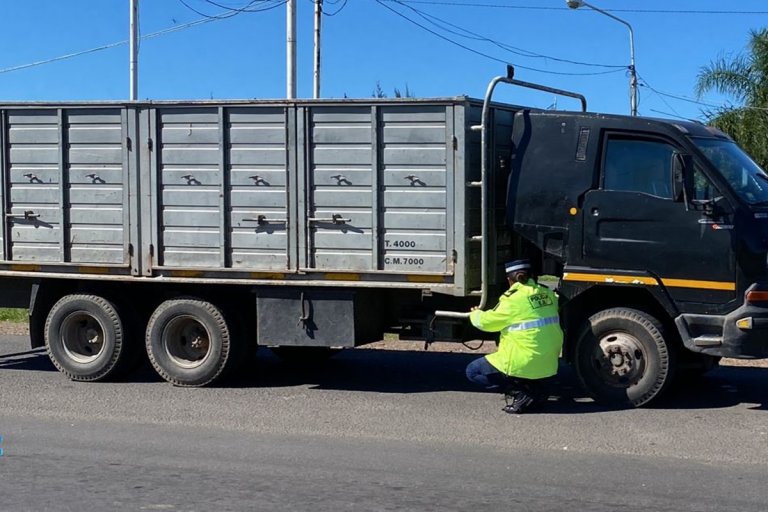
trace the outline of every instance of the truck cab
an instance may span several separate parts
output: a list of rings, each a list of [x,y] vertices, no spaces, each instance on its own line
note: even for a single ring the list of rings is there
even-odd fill
[[[752,358],[768,357],[768,288],[766,284],[766,260],[768,245],[768,175],[723,132],[697,123],[601,114],[522,110],[515,115],[507,205],[507,227],[530,243],[540,255],[542,271],[561,276],[562,315],[567,334],[565,357],[574,363],[580,380],[595,397],[644,404],[659,395],[681,367],[709,367],[721,357]]]

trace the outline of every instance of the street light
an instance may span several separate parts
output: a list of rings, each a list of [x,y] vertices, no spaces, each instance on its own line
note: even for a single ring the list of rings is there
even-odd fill
[[[567,6],[572,9],[577,9],[583,6],[588,7],[613,19],[625,25],[629,29],[630,43],[630,64],[629,68],[630,74],[630,103],[632,116],[637,116],[637,77],[635,65],[635,59],[634,42],[633,29],[629,23],[601,9],[587,3],[582,0],[566,0]]]

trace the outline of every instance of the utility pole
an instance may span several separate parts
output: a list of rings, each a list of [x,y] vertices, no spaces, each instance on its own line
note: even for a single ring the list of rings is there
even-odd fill
[[[139,0],[130,0],[130,34],[129,38],[130,54],[130,86],[129,99],[133,101],[137,100],[138,90],[138,49],[137,45],[138,41],[138,4]]]
[[[635,62],[635,58],[634,35],[632,26],[626,21],[606,11],[596,7],[582,0],[566,0],[567,6],[572,9],[577,9],[583,6],[591,9],[617,21],[627,27],[629,32],[630,50],[630,63],[629,67],[630,77],[630,110],[632,116],[638,116],[638,86]]]
[[[287,38],[287,50],[286,54],[287,60],[286,64],[287,68],[286,72],[287,88],[286,94],[288,99],[296,99],[296,5],[295,0],[286,0],[286,7],[287,9],[286,14],[287,22],[286,26]]]
[[[314,69],[313,92],[313,98],[317,100],[320,96],[320,79],[321,41],[321,32],[322,6],[323,0],[314,0],[315,5],[314,46]]]

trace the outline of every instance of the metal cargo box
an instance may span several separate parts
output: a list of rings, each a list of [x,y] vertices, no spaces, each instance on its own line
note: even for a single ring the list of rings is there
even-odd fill
[[[464,98],[434,100],[179,102],[120,104],[0,106],[0,199],[6,210],[0,237],[0,273],[21,269],[37,272],[130,274],[147,278],[278,285],[420,288],[453,295],[470,295],[479,285],[479,180],[480,135],[470,127],[480,121],[481,103]],[[493,112],[493,156],[489,182],[494,216],[503,219],[503,204],[513,107],[496,105]],[[503,254],[510,246],[501,234],[489,233],[486,242]],[[37,264],[20,268],[19,262]]]

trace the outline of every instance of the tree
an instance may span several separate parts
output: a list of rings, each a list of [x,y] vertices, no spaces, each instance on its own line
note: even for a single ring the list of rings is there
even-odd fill
[[[404,94],[398,87],[394,87],[394,98],[411,98],[415,97],[414,93],[410,89],[406,82]],[[381,86],[380,82],[376,81],[376,86],[372,93],[372,97],[381,99],[382,98],[387,98],[388,96]]]
[[[768,169],[768,28],[750,31],[749,52],[735,57],[722,57],[701,68],[698,77],[696,92],[699,97],[712,90],[731,97],[737,105],[720,107],[703,113],[708,123],[727,133],[755,159],[764,169]]]

